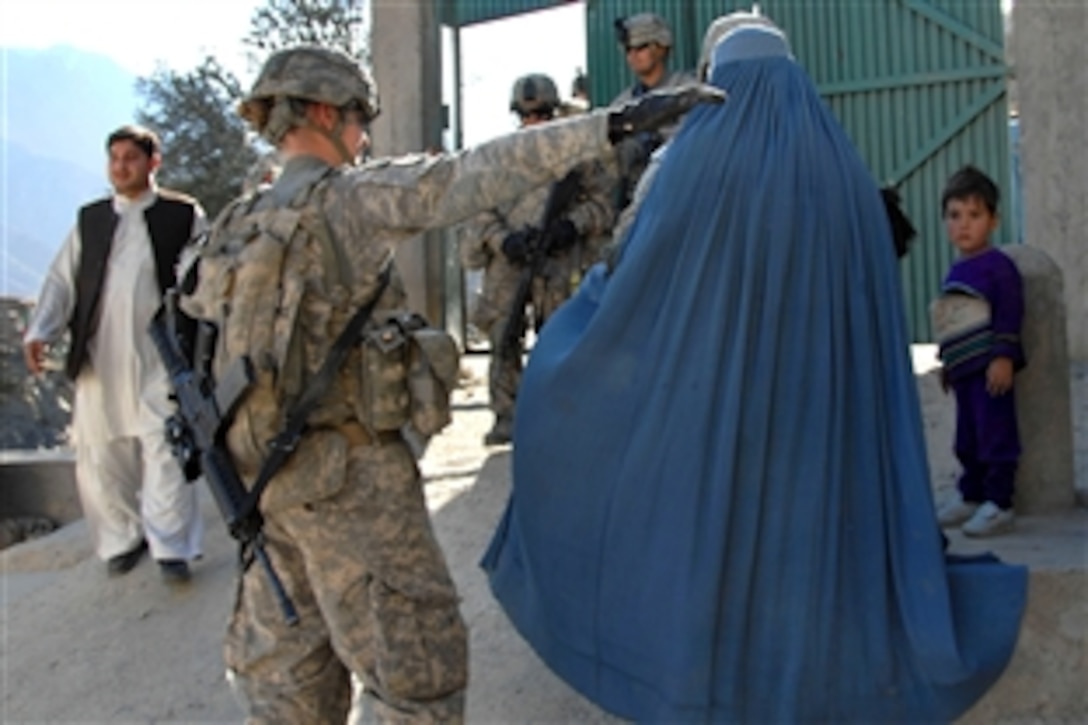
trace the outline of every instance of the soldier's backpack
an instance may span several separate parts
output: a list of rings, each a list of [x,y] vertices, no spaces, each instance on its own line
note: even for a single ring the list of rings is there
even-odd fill
[[[218,327],[214,371],[217,378],[240,356],[250,357],[256,380],[238,406],[226,442],[240,473],[251,479],[270,454],[269,443],[285,429],[293,403],[314,392],[308,389],[355,309],[349,303],[353,281],[345,253],[320,211],[322,196],[333,173],[300,192],[287,207],[261,208],[262,191],[236,201],[221,214],[201,255],[197,288],[182,301],[188,314],[212,321]],[[374,436],[409,426],[425,436],[434,435],[450,422],[449,396],[457,382],[459,348],[446,332],[430,327],[422,317],[397,308],[395,298],[369,315],[358,336],[309,419],[313,426],[335,427],[348,421],[357,421]],[[328,334],[299,328],[301,305],[328,309]],[[368,303],[398,295],[381,284]],[[337,457],[331,448],[318,455]]]

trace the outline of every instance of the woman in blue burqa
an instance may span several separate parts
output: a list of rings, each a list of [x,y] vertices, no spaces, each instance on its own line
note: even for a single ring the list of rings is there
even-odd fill
[[[866,166],[773,25],[765,22],[732,29],[710,54],[710,81],[730,94],[724,105],[694,109],[666,152],[612,271],[596,266],[577,293],[545,326],[525,370],[515,425],[512,497],[483,562],[495,595],[518,630],[556,673],[595,703],[616,715],[641,721],[824,722],[946,722],[965,712],[1000,676],[1014,648],[1026,596],[1026,571],[991,558],[946,558],[936,523],[897,264],[884,204]]]

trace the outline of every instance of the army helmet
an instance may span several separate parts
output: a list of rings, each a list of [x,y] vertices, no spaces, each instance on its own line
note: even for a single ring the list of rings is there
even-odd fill
[[[254,123],[259,129],[264,124],[260,120],[266,113],[260,108],[280,98],[293,98],[328,104],[338,108],[354,104],[360,107],[368,122],[379,116],[380,108],[376,84],[370,75],[357,61],[341,51],[315,46],[298,46],[276,52],[266,60],[252,89],[239,106],[240,115]]]
[[[673,44],[673,37],[671,29],[667,22],[660,16],[654,13],[646,12],[615,20],[615,25],[618,43],[625,48],[635,47],[654,43],[670,49]]]
[[[560,106],[560,100],[556,84],[550,77],[544,74],[534,73],[519,77],[513,86],[510,105],[510,110],[523,115],[534,112],[548,112],[553,111]]]

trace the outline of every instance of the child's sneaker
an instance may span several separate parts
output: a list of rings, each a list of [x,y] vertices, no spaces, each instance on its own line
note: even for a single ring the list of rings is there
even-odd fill
[[[962,524],[970,519],[976,512],[979,508],[979,504],[975,502],[967,502],[958,496],[944,505],[938,510],[937,514],[938,522],[941,527],[952,527]]]
[[[979,537],[990,536],[1006,532],[1012,528],[1015,520],[1014,512],[1010,509],[1002,509],[989,500],[982,504],[971,518],[960,528],[966,536]]]

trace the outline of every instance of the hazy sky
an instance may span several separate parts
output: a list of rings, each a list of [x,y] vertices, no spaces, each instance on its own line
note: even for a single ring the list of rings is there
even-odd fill
[[[561,98],[568,99],[576,71],[586,66],[584,7],[582,3],[575,3],[463,29],[461,37],[462,57],[462,95],[466,111],[464,141],[470,145],[516,128],[516,118],[509,111],[510,93],[517,77],[530,73],[546,73],[556,82]]]
[[[207,53],[214,55],[248,84],[250,77],[240,39],[248,32],[250,15],[262,0],[0,0],[0,47],[45,48],[55,45],[68,45],[106,55],[137,75],[149,75],[160,62],[178,71],[195,67]],[[472,144],[511,130],[516,124],[508,109],[510,88],[519,75],[532,72],[549,73],[555,80],[563,97],[567,97],[576,69],[585,65],[584,7],[579,2],[523,16],[467,28],[462,31],[462,91],[465,108],[465,143]]]
[[[170,67],[185,69],[195,66],[207,54],[215,54],[232,69],[244,69],[244,56],[238,41],[247,32],[250,14],[256,3],[252,0],[0,0],[0,44],[6,47],[45,48],[55,45],[67,45],[109,56],[125,68],[139,75],[146,75],[153,71],[157,61],[163,61]]]

